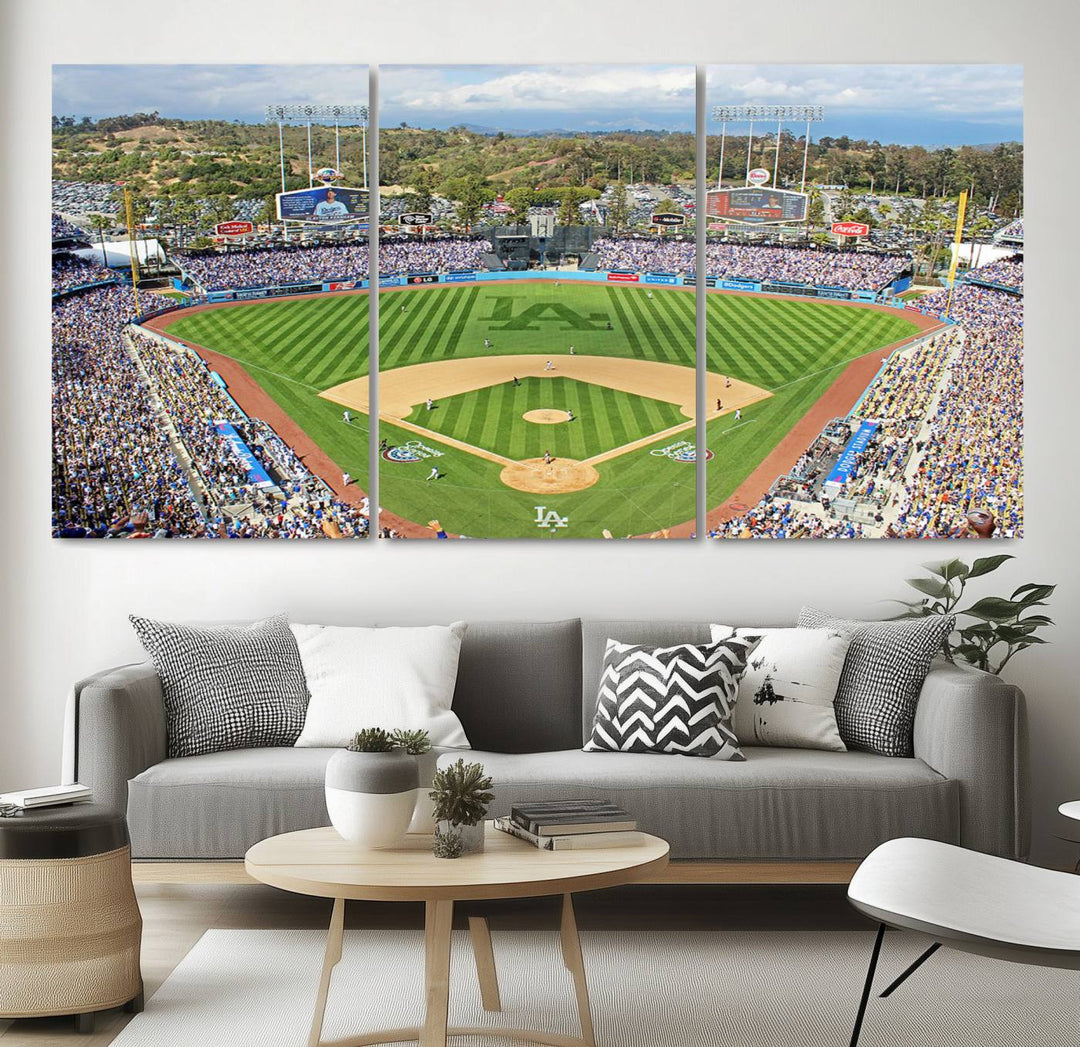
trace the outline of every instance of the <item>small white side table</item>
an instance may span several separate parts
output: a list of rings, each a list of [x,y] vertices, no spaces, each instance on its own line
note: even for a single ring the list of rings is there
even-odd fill
[[[1067,839],[1073,842],[1080,843],[1080,800],[1075,800],[1061,804],[1058,809],[1059,813],[1065,817],[1073,820],[1077,822],[1077,837],[1058,837],[1062,839]],[[1073,871],[1080,875],[1080,859],[1079,858]]]

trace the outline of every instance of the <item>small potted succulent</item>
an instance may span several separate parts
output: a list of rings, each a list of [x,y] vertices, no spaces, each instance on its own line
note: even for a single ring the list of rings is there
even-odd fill
[[[327,764],[325,782],[326,804],[331,823],[343,838],[362,847],[374,849],[400,845],[414,815],[419,789],[419,757],[431,749],[426,731],[388,731],[377,727],[357,731],[350,746],[334,754]]]
[[[460,757],[456,762],[436,771],[432,782],[433,788],[429,795],[433,803],[436,826],[434,841],[434,853],[440,857],[456,857],[463,853],[478,852],[484,850],[484,819],[492,798],[492,781],[480,763],[466,763]]]

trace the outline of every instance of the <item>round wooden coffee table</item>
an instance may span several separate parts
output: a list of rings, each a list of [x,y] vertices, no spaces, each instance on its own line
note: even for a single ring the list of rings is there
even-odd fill
[[[425,902],[425,1017],[423,1027],[383,1030],[334,1041],[334,1047],[361,1047],[415,1040],[422,1047],[445,1047],[448,1036],[497,1036],[550,1047],[596,1047],[586,980],[572,899],[573,892],[617,886],[643,879],[668,864],[668,843],[641,832],[638,842],[613,848],[570,851],[544,851],[487,825],[486,851],[449,860],[432,856],[430,836],[409,837],[400,849],[364,850],[343,840],[333,828],[318,828],[276,836],[256,844],[246,853],[245,868],[257,880],[292,892],[334,899],[321,978],[307,1047],[319,1047],[331,974],[341,955],[345,900]],[[448,1027],[451,926],[455,901],[550,896],[563,896],[560,932],[563,960],[573,977],[581,1037],[516,1028]],[[501,1011],[494,954],[486,917],[470,917],[469,926],[484,1010]]]

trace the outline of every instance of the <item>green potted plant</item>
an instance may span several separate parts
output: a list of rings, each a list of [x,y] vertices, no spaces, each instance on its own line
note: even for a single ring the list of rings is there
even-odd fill
[[[327,764],[325,782],[326,804],[331,823],[343,838],[362,847],[374,849],[392,847],[399,844],[408,830],[416,808],[419,789],[419,757],[431,748],[425,731],[388,731],[375,727],[358,731],[348,747],[335,753]]]
[[[432,783],[433,787],[429,795],[433,803],[436,824],[435,853],[457,851],[456,839],[460,844],[460,853],[478,852],[484,850],[484,819],[492,798],[492,781],[480,763],[466,763],[460,757],[456,762],[435,771]],[[446,853],[440,856],[457,857],[455,853]]]
[[[984,671],[999,675],[1013,657],[1029,647],[1046,644],[1047,640],[1038,634],[1042,629],[1053,625],[1053,620],[1036,609],[1044,607],[1057,586],[1043,583],[1029,583],[1017,587],[1009,597],[984,596],[963,606],[958,606],[969,599],[968,586],[971,581],[994,572],[1014,557],[1008,554],[998,554],[975,559],[970,565],[956,558],[923,566],[929,576],[905,580],[923,596],[917,600],[894,600],[907,608],[895,618],[914,618],[942,614],[956,614],[957,630],[944,641],[943,655],[949,661],[962,660]]]

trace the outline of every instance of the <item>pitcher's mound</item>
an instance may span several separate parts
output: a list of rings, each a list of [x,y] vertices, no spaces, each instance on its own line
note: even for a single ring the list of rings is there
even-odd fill
[[[501,482],[507,486],[524,492],[549,494],[564,493],[586,489],[599,481],[599,473],[593,466],[571,459],[555,458],[549,466],[542,457],[518,462],[505,466],[500,475]]]
[[[562,411],[555,409],[534,409],[526,412],[522,415],[523,419],[529,422],[540,424],[555,424],[568,421],[567,415],[566,411]]]

